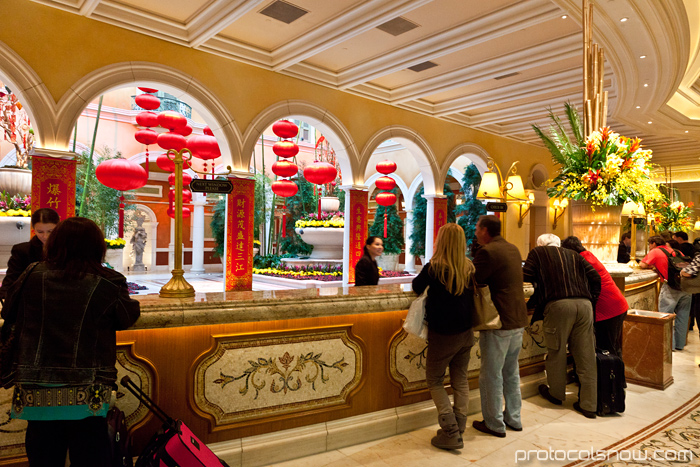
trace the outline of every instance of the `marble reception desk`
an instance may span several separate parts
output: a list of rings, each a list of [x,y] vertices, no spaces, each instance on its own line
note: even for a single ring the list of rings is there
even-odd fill
[[[197,294],[194,299],[162,299],[155,295],[136,296],[142,305],[142,315],[132,329],[118,333],[118,378],[128,375],[170,415],[182,419],[205,442],[218,447],[214,450],[233,466],[246,457],[246,440],[292,429],[309,430],[323,423],[321,447],[312,452],[341,448],[359,441],[349,434],[345,420],[366,416],[372,418],[377,435],[366,429],[366,440],[387,435],[378,426],[401,433],[435,421],[425,383],[426,342],[406,334],[400,326],[415,295],[407,285],[382,285],[374,287],[333,288]],[[7,420],[11,391],[0,390],[0,465],[22,465],[25,422]],[[115,404],[125,412],[137,454],[161,424],[133,395],[120,386]],[[526,328],[520,358],[522,376],[543,374],[545,349],[541,320]],[[479,347],[474,345],[470,365],[470,386],[477,387],[480,362]],[[426,402],[422,415],[401,417],[401,408]],[[261,444],[258,461],[249,459],[245,464],[258,465],[273,462]],[[649,283],[630,278],[635,294],[648,293]],[[525,284],[527,297],[533,289]]]

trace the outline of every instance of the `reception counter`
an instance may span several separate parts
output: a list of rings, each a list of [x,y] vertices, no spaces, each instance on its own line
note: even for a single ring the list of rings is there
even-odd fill
[[[425,385],[426,342],[404,332],[401,326],[407,309],[415,296],[408,285],[333,288],[197,294],[193,299],[162,299],[155,295],[136,296],[142,305],[142,315],[132,329],[118,333],[118,378],[128,375],[170,415],[183,420],[197,435],[231,465],[258,465],[332,449],[418,428],[435,422],[434,409]],[[543,376],[545,352],[541,320],[526,328],[520,358],[521,375],[530,388],[525,394],[532,395]],[[116,405],[125,412],[137,453],[161,425],[133,395],[120,386],[116,394]],[[22,465],[24,421],[11,421],[0,418],[0,465]],[[628,277],[634,295],[655,293],[650,278]],[[477,388],[480,354],[476,344],[469,366],[471,387]],[[11,392],[3,389],[0,393],[0,413],[5,414]],[[530,295],[533,289],[525,284],[526,295]],[[478,411],[478,402],[472,401],[471,408]]]

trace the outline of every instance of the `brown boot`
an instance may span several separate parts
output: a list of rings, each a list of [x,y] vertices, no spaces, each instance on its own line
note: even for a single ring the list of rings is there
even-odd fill
[[[454,412],[456,420],[459,430],[460,435],[463,434],[466,428],[467,418],[467,416]]]
[[[464,447],[463,441],[459,431],[459,427],[454,413],[450,414],[439,414],[439,424],[441,428],[438,432],[436,436],[432,438],[431,443],[434,446],[443,449],[449,450],[460,449]]]

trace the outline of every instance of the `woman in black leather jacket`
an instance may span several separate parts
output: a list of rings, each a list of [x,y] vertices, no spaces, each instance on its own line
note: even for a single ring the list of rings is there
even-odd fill
[[[124,276],[101,265],[105,252],[104,236],[98,226],[89,219],[77,217],[67,219],[57,225],[46,243],[46,261],[30,265],[9,290],[2,316],[5,320],[2,331],[3,342],[10,350],[2,355],[1,379],[5,389],[15,385],[10,416],[28,421],[25,445],[30,467],[64,465],[67,450],[73,467],[110,465],[110,444],[105,416],[108,409],[112,389],[116,387],[116,331],[130,327],[140,315],[140,303],[130,298]]]

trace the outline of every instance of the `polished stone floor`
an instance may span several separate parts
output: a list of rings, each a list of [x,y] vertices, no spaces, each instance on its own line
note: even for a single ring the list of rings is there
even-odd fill
[[[438,425],[366,443],[273,465],[280,467],[306,467],[395,466],[399,467],[424,466],[473,466],[484,467],[517,465],[522,466],[564,466],[570,461],[546,461],[534,459],[516,462],[516,454],[531,450],[555,450],[603,449],[639,431],[694,398],[700,391],[700,342],[697,329],[689,334],[689,343],[683,351],[673,353],[673,369],[674,383],[665,390],[656,390],[630,384],[627,391],[626,403],[627,409],[624,414],[588,419],[571,409],[576,397],[577,385],[568,385],[567,399],[562,406],[555,406],[536,395],[523,401],[522,416],[524,430],[520,432],[507,431],[507,438],[498,438],[480,433],[470,426],[473,420],[481,420],[481,413],[470,416],[464,438],[465,447],[458,451],[444,451],[431,446],[430,441]],[[616,462],[608,465],[616,467],[647,465]],[[692,464],[652,464],[648,465],[699,465],[700,461],[696,456]]]

